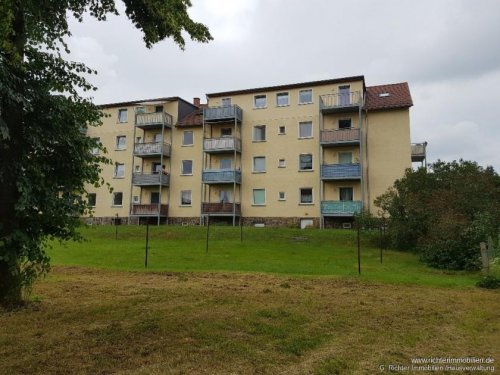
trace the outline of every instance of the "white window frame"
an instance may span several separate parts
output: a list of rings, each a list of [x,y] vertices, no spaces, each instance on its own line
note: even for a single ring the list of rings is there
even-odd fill
[[[313,205],[314,203],[314,189],[311,187],[301,187],[303,188],[299,188],[299,204],[302,205]],[[302,191],[308,189],[306,190],[311,190],[311,202],[303,202],[302,199]]]
[[[278,161],[278,168],[285,168],[286,166],[286,160],[284,158],[280,158]]]
[[[290,97],[289,92],[278,92],[280,93],[276,93],[276,106],[279,107],[285,107],[290,105]],[[286,104],[280,104],[279,102],[279,98],[281,97],[285,97],[286,94]]]
[[[139,195],[135,195],[131,198],[133,199],[133,204],[140,204],[140,197]]]
[[[187,146],[193,146],[194,144],[194,132],[190,130],[185,130],[184,132],[183,130],[182,142],[182,146],[186,147]],[[191,143],[186,143],[186,134],[190,134],[189,133],[191,134]]]
[[[181,161],[181,175],[190,176],[194,175],[193,174],[193,160],[186,159]],[[189,173],[185,173],[184,170],[185,162],[190,162],[191,166],[191,172]]]
[[[252,172],[255,173],[266,173],[266,157],[264,156],[254,156],[252,160]],[[257,170],[256,167],[256,160],[263,160],[263,169],[261,170]]]
[[[186,207],[191,206],[192,206],[192,190],[181,190],[180,193],[180,206]],[[183,194],[184,194],[187,193],[189,194],[189,203],[183,203]]]
[[[299,90],[298,95],[298,104],[301,105],[313,104],[313,98],[314,98],[313,94],[313,90],[312,88],[310,89],[303,89]],[[301,99],[301,92],[305,92],[306,91],[310,91],[311,93],[311,100],[307,102],[302,102]]]
[[[253,142],[265,142],[267,138],[267,136],[266,125],[257,125],[253,127]],[[256,130],[259,129],[263,129],[263,133],[261,131],[261,134],[263,134],[263,138],[264,139],[256,139]]]
[[[303,154],[299,154],[299,171],[303,172],[304,171],[308,171],[306,172],[312,171],[314,170],[313,166],[314,166],[313,154],[311,153],[301,153]],[[311,167],[310,169],[302,168],[301,163],[302,165],[302,157],[304,157],[305,156],[310,156],[311,158]]]
[[[127,123],[128,121],[128,109],[126,108],[119,108],[117,114],[117,122],[120,123]],[[123,120],[123,115],[122,117],[123,112],[125,114]]]
[[[286,126],[284,125],[280,125],[278,128],[278,135],[286,135]]]
[[[267,95],[265,94],[257,94],[259,95],[254,95],[254,109],[262,109],[267,108]],[[259,99],[264,99],[264,104],[262,105],[257,106],[257,100]]]
[[[122,179],[125,178],[125,164],[123,163],[115,163],[115,167],[113,177],[118,179]],[[123,168],[122,175],[119,175],[120,167],[122,167]]]
[[[126,139],[126,135],[117,135],[115,141],[115,150],[120,151],[126,150],[127,148]],[[120,140],[123,140],[123,145],[121,145]]]
[[[313,138],[313,122],[311,121],[300,121],[298,127],[298,138],[301,139],[309,139]],[[308,136],[301,136],[301,126],[306,124],[310,124],[310,135]]]
[[[286,192],[280,191],[278,195],[278,200],[281,201],[286,201]]]
[[[252,205],[255,206],[265,206],[266,204],[266,189],[264,188],[254,188],[256,189],[252,189]],[[264,199],[263,203],[256,203],[255,200],[255,192],[257,191],[263,191],[264,195]]]
[[[123,192],[113,192],[112,197],[112,207],[123,207],[123,196],[124,198]],[[119,194],[121,194],[121,203],[119,204],[115,204],[116,196]]]

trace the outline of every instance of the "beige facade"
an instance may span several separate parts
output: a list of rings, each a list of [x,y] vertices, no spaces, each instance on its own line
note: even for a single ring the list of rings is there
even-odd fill
[[[364,76],[210,94],[202,110],[178,97],[106,105],[101,108],[109,115],[102,126],[89,131],[90,136],[100,138],[114,164],[103,168],[102,176],[114,189],[88,187],[88,192],[95,195],[94,220],[106,222],[117,216],[136,222],[147,219],[177,224],[202,223],[208,216],[237,225],[242,219],[245,224],[261,223],[275,225],[335,225],[351,221],[354,214],[363,208],[377,214],[372,202],[411,166],[409,112],[411,97],[406,84],[365,87]]]

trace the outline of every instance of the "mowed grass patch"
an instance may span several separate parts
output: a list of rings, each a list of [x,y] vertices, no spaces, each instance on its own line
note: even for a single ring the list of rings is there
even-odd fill
[[[358,277],[357,248],[357,233],[353,230],[332,230],[244,227],[242,242],[239,227],[210,226],[208,252],[206,248],[207,229],[203,227],[150,226],[148,270],[157,271],[199,271],[254,272],[310,276],[325,276]],[[80,243],[70,242],[65,244],[53,243],[53,248],[49,252],[54,265],[72,265],[117,270],[145,270],[145,244],[146,226],[118,226],[118,240],[115,239],[115,226],[82,227],[81,233],[87,240]],[[383,263],[380,262],[380,250],[375,244],[379,234],[375,232],[364,232],[361,238],[361,279],[394,283],[446,286],[473,286],[480,277],[479,273],[447,272],[427,267],[420,262],[415,254],[389,250],[383,251]]]
[[[380,365],[395,364],[409,365],[413,357],[461,357],[468,356],[500,358],[500,297],[499,292],[468,288],[444,288],[369,282],[352,278],[321,278],[215,272],[129,272],[55,266],[51,274],[35,286],[33,297],[36,301],[16,311],[0,311],[0,374],[7,374],[274,374],[377,374]]]

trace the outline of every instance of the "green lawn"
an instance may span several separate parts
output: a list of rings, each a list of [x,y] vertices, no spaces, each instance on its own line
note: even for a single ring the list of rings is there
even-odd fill
[[[265,273],[300,276],[358,277],[357,248],[357,232],[347,230],[331,230],[243,227],[243,241],[240,241],[240,229],[226,226],[210,226],[208,253],[206,249],[207,228],[199,227],[150,226],[148,270],[157,271],[211,271]],[[68,265],[117,270],[142,271],[144,267],[146,226],[118,226],[118,240],[115,239],[115,227],[105,226],[82,227],[81,233],[87,240],[83,242],[53,243],[49,253],[53,265]],[[423,265],[414,254],[384,249],[383,264],[380,263],[380,250],[374,243],[379,234],[366,232],[361,235],[361,279],[380,282],[442,286],[473,286],[480,277],[478,273],[453,272],[436,270]]]

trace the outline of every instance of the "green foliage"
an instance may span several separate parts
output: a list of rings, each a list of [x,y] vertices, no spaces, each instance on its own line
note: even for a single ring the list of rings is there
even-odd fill
[[[500,288],[500,278],[498,278],[492,275],[488,275],[483,277],[475,285],[481,288],[492,289],[496,289]]]
[[[67,240],[80,238],[76,230],[80,216],[88,212],[85,190],[87,184],[99,186],[105,182],[99,177],[102,164],[110,163],[106,157],[93,155],[89,150],[102,147],[95,140],[86,136],[87,127],[100,125],[102,114],[98,107],[81,95],[96,89],[85,80],[87,75],[97,73],[80,63],[64,61],[61,50],[68,52],[65,38],[71,36],[66,19],[69,13],[81,22],[86,13],[104,22],[107,14],[117,14],[114,0],[55,0],[51,1],[19,0],[3,0],[0,4],[0,304],[19,301],[22,290],[28,289],[35,279],[49,270],[49,261],[44,244],[51,239]],[[126,0],[126,13],[137,28],[142,29],[147,47],[170,36],[183,49],[185,44],[182,33],[187,32],[194,41],[206,42],[212,38],[206,26],[192,21],[187,14],[190,0]]]
[[[375,203],[385,214],[390,215],[389,226],[389,234],[393,246],[399,249],[420,251],[423,261],[434,267],[448,269],[479,269],[479,243],[486,240],[489,235],[494,237],[498,234],[500,218],[500,178],[492,167],[482,168],[474,162],[460,160],[449,163],[439,161],[433,164],[429,170],[422,168],[415,171],[408,170],[403,178],[395,182],[393,187],[376,199]]]

